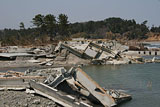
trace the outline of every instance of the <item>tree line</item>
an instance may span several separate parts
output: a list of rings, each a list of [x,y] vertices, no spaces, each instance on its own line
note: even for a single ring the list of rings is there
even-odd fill
[[[141,23],[137,23],[134,19],[130,20],[126,20],[119,18],[114,17],[105,19],[100,21],[93,21],[83,22],[69,23],[67,15],[63,14],[58,15],[58,17],[55,16],[51,14],[44,15],[40,14],[36,14],[32,19],[31,23],[33,24],[33,28],[25,28],[25,24],[22,22],[20,22],[20,26],[19,24],[20,29],[5,29],[0,31],[0,41],[1,41],[3,45],[23,45],[36,44],[40,44],[47,43],[59,40],[64,40],[73,37],[80,37],[96,39],[104,38],[109,39],[124,39],[128,40],[139,39],[144,39],[148,38],[146,34],[149,32],[158,33],[160,33],[160,27],[156,27],[152,26],[149,30],[149,27],[145,24],[147,24],[147,20]]]

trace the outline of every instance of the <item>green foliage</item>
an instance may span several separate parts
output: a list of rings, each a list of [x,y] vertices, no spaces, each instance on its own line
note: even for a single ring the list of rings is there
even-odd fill
[[[32,20],[33,25],[37,27],[38,28],[40,28],[44,26],[45,25],[44,22],[43,18],[44,20],[44,15],[39,14],[37,15],[32,19],[33,21]]]
[[[19,45],[36,44],[50,43],[53,40],[65,40],[69,38],[70,37],[81,37],[88,38],[101,39],[105,38],[110,39],[125,39],[129,40],[136,39],[145,39],[147,38],[146,34],[151,31],[152,32],[156,32],[160,33],[160,26],[158,27],[152,27],[150,31],[148,27],[147,26],[147,21],[142,22],[141,24],[137,23],[134,19],[132,20],[126,20],[119,18],[114,17],[99,21],[93,21],[83,22],[69,23],[68,18],[68,16],[64,14],[60,14],[57,19],[54,15],[50,14],[45,15],[37,14],[32,20],[31,22],[33,23],[34,27],[25,29],[24,23],[22,21],[20,24],[20,28],[19,30],[11,29],[5,29],[0,31],[0,41],[2,41],[2,44],[9,45],[16,45],[21,44]]]
[[[57,32],[56,28],[57,30],[57,25],[56,20],[54,15],[49,14],[45,16],[44,19],[43,18],[46,28],[47,35],[48,34],[52,36],[53,34],[56,35],[56,30]]]
[[[124,20],[120,18],[118,18],[112,17],[114,18],[109,18],[102,21],[91,21],[83,23],[75,23],[71,25],[71,34],[77,33],[80,32],[85,32],[90,35],[92,35],[89,37],[94,38],[107,38],[111,39],[111,37],[106,34],[106,32],[110,32],[127,36],[127,37],[124,38],[133,39],[142,39],[146,38],[146,34],[149,30],[147,26],[146,25],[147,21],[145,21],[141,24],[137,24],[135,20]],[[112,39],[114,38],[116,37],[112,37]],[[129,33],[126,33],[127,32]]]
[[[68,36],[69,31],[68,27],[69,29],[69,25],[68,16],[64,14],[60,14],[58,18],[58,31],[59,35],[66,36]]]
[[[160,33],[160,26],[158,27],[156,27],[152,26],[151,28],[151,32],[158,33]]]
[[[22,22],[20,22],[20,27],[19,25],[20,29],[25,29],[24,23]]]

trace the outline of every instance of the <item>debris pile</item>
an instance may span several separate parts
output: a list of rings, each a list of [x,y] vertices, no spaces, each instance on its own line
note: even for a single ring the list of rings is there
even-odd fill
[[[119,47],[117,50],[116,48],[111,46],[111,45],[108,46],[103,44],[102,46],[98,44],[91,42],[90,41],[87,45],[85,44],[78,45],[73,47],[71,44],[69,45],[62,43],[60,43],[56,49],[59,53],[64,53],[65,50],[65,54],[66,53],[64,57],[60,57],[56,56],[59,58],[64,60],[63,61],[67,60],[68,57],[65,56],[72,54],[82,59],[87,61],[92,64],[129,64],[131,62],[129,58],[125,57],[122,55],[121,54],[126,51],[126,47],[122,48],[123,46],[119,46]],[[120,48],[121,47],[121,50],[119,50]],[[70,62],[72,62],[71,60]]]
[[[61,106],[57,104],[53,101],[44,97],[43,97],[36,95],[27,93],[24,91],[0,91],[0,96],[3,96],[1,97],[0,98],[0,106],[3,107],[61,107]]]
[[[157,56],[160,55],[160,51],[156,50],[149,50],[147,47],[143,46],[129,46],[123,45],[119,43],[116,41],[103,41],[99,40],[95,41],[89,40],[83,40],[79,39],[81,40],[75,41],[76,40],[60,42],[58,44],[48,45],[46,46],[28,47],[25,48],[14,46],[6,48],[0,48],[6,51],[8,53],[0,53],[0,59],[2,63],[6,66],[12,66],[10,65],[17,66],[15,65],[26,66],[69,66],[80,65],[97,64],[95,65],[104,64],[102,65],[109,64],[123,64],[140,63],[144,63],[153,62],[151,58],[148,62],[148,60],[145,60],[141,57],[147,55],[153,56]],[[154,62],[158,62],[160,61],[156,61]]]
[[[6,75],[11,75],[9,76],[3,76],[6,74],[1,74],[0,83],[0,89],[3,90],[25,90],[26,93],[35,95],[36,97],[36,94],[40,95],[52,100],[58,104],[63,106],[72,107],[77,107],[82,106],[84,107],[101,106],[109,107],[117,105],[122,102],[124,101],[131,100],[131,96],[121,92],[111,89],[105,89],[101,87],[85,73],[82,69],[78,68],[74,68],[72,67],[71,69],[67,70],[63,67],[59,68],[54,68],[44,69],[34,70],[28,69],[25,73],[13,72],[7,72]],[[17,86],[20,86],[25,84],[27,84],[27,86],[22,89],[18,89]],[[32,103],[37,104],[41,103],[42,102],[38,100],[38,99]],[[4,78],[5,80],[7,82],[4,82]]]

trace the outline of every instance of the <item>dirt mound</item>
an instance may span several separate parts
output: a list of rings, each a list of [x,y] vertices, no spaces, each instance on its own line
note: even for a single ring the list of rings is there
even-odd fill
[[[147,34],[148,38],[147,37],[146,41],[160,41],[160,33],[153,33],[151,32]]]

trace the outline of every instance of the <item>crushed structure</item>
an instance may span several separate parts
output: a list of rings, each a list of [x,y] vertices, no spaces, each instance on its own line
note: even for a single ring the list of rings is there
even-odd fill
[[[67,41],[59,42],[58,44],[54,44],[45,46],[29,47],[24,47],[24,48],[16,46],[12,46],[4,48],[4,47],[0,49],[4,50],[0,54],[0,61],[4,63],[8,61],[8,64],[4,64],[6,67],[11,65],[16,66],[25,64],[24,66],[64,66],[85,65],[93,64],[97,65],[102,64],[102,65],[109,64],[122,64],[141,63],[156,62],[160,62],[156,57],[155,59],[157,60],[147,60],[142,58],[142,56],[148,55],[152,56],[156,56],[160,55],[160,51],[156,49],[152,50],[150,50],[146,47],[142,46],[131,46],[123,45],[119,43],[116,41],[108,41],[104,39],[93,40],[89,40],[81,38],[79,39],[74,39],[71,41]]]
[[[122,102],[124,101],[131,100],[131,96],[111,89],[105,89],[100,86],[85,73],[82,69],[78,68],[72,68],[69,70],[67,70],[62,67],[63,68],[54,68],[35,70],[28,70],[24,73],[17,72],[13,72],[13,71],[1,74],[0,83],[0,89],[3,90],[24,90],[28,93],[34,94],[35,93],[50,99],[59,104],[63,106],[72,107],[83,107],[102,106],[109,107],[117,105]]]
[[[60,52],[58,53],[65,52],[62,50],[68,51],[68,55],[69,53],[73,54],[78,57],[82,59],[89,60],[91,64],[127,64],[131,63],[131,60],[128,58],[123,56],[122,53],[126,51],[127,49],[126,47],[121,45],[117,43],[115,44],[118,44],[116,49],[115,45],[111,46],[110,44],[99,44],[95,43],[92,41],[88,42],[87,41],[87,46],[84,42],[84,44],[78,44],[73,46],[73,44],[71,43],[61,43],[61,41],[57,47],[56,47],[55,51]],[[66,58],[65,56],[64,60]]]

